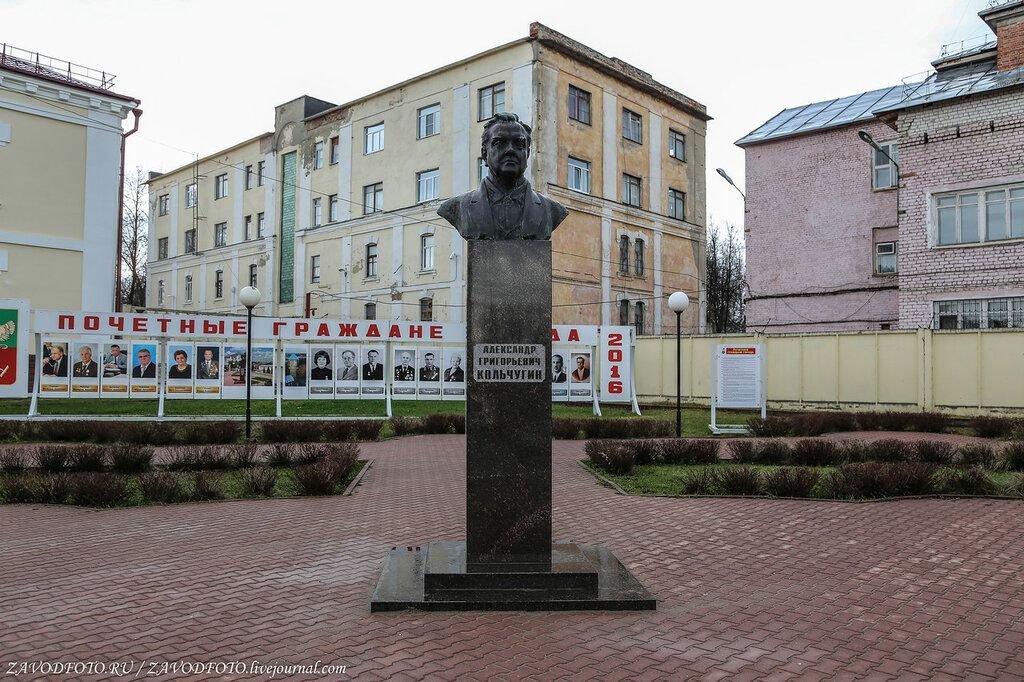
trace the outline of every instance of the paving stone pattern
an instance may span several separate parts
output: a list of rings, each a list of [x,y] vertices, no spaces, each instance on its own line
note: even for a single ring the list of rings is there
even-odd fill
[[[101,511],[26,505],[0,506],[0,663],[17,660],[245,661],[342,664],[358,679],[841,679],[1021,678],[1024,674],[1024,503],[992,500],[919,500],[864,504],[755,500],[630,498],[600,487],[577,464],[582,442],[555,442],[554,537],[586,543],[606,543],[659,600],[659,611],[636,613],[427,613],[369,614],[368,601],[384,555],[393,544],[460,538],[464,527],[464,437],[422,436],[363,445],[376,462],[353,497],[214,503]]]

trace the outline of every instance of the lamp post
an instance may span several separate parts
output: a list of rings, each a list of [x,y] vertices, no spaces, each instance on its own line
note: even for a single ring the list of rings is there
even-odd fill
[[[745,199],[745,195],[743,191],[739,189],[739,188],[729,175],[727,174],[725,170],[721,168],[717,168],[716,171],[720,176],[724,178],[726,182],[734,187],[741,195]]]
[[[900,206],[900,199],[899,184],[900,168],[898,162],[882,147],[878,144],[868,132],[861,129],[858,133],[859,138],[870,146],[875,151],[885,156],[895,168],[896,172],[895,185],[896,191],[897,222],[901,213]]]
[[[239,297],[240,302],[247,308],[248,315],[246,331],[247,335],[247,350],[243,366],[246,388],[246,440],[250,440],[251,434],[251,371],[252,360],[251,356],[252,350],[252,326],[253,308],[260,303],[261,293],[256,287],[247,286],[241,290]]]
[[[677,367],[676,378],[677,397],[676,414],[676,437],[682,437],[681,390],[681,315],[689,307],[689,299],[686,293],[682,292],[674,292],[669,296],[668,303],[669,307],[676,315],[677,321],[676,338],[677,344],[676,363]]]

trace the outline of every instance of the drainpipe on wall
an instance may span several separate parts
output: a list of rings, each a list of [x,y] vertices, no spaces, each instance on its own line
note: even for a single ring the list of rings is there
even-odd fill
[[[141,108],[133,108],[132,113],[134,117],[134,125],[132,129],[122,134],[120,154],[119,197],[117,226],[116,273],[114,311],[122,312],[122,276],[123,236],[123,199],[125,168],[125,160],[126,138],[138,131],[139,127],[139,120],[143,112]]]

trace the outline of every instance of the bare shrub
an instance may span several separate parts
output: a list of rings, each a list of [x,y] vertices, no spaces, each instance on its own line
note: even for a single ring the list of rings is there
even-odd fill
[[[763,484],[767,493],[776,497],[786,497],[803,498],[810,497],[812,491],[819,481],[820,475],[818,471],[805,467],[780,467],[765,474]]]
[[[948,465],[953,461],[955,453],[955,449],[953,445],[947,442],[941,441],[926,441],[922,440],[914,443],[914,458],[916,461],[932,463],[940,465]]]
[[[940,477],[941,485],[943,492],[951,494],[979,496],[992,495],[998,493],[998,487],[982,467],[976,466],[968,468],[952,468],[944,469]]]
[[[288,467],[292,466],[297,454],[296,446],[290,443],[275,443],[271,447],[267,462],[271,467]]]
[[[37,467],[44,471],[54,473],[64,471],[69,468],[69,451],[63,446],[57,446],[45,445],[38,448],[35,458]]]
[[[912,459],[914,451],[913,446],[907,442],[895,439],[880,439],[869,444],[868,460],[886,463],[906,462]]]
[[[278,470],[265,466],[259,466],[241,470],[238,478],[242,497],[268,497],[273,496],[278,478]]]
[[[791,426],[790,421],[787,417],[779,416],[769,416],[763,419],[756,417],[748,418],[747,423],[748,428],[754,436],[765,438],[769,438],[780,437],[788,435]]]
[[[85,444],[76,444],[66,448],[68,455],[68,466],[71,471],[78,472],[99,472],[104,470],[107,458],[106,448],[97,445]]]
[[[689,472],[683,480],[682,487],[682,493],[689,495],[710,495],[715,493],[720,485],[720,473],[717,467],[706,466]]]
[[[1003,448],[1001,454],[1001,468],[1013,471],[1024,471],[1024,441],[1012,441]]]
[[[144,499],[149,502],[162,503],[174,503],[183,497],[180,474],[167,471],[158,471],[142,474],[138,479],[138,484]]]
[[[27,465],[28,459],[24,451],[12,447],[0,449],[0,472],[9,473],[16,473],[24,470]]]
[[[259,444],[251,441],[227,446],[225,449],[227,456],[229,467],[238,469],[250,467],[256,465],[258,462]]]
[[[112,445],[108,450],[112,467],[115,472],[129,474],[142,473],[151,470],[154,453],[153,448],[141,445],[129,443]]]
[[[100,507],[115,506],[125,502],[129,491],[127,478],[119,474],[89,472],[76,474],[71,479],[71,496],[75,504],[83,506]]]
[[[743,465],[723,467],[720,476],[721,486],[727,495],[752,496],[759,494],[761,487],[761,477],[759,471],[751,466]]]
[[[996,456],[992,447],[986,444],[978,443],[968,443],[960,446],[954,459],[954,463],[959,467],[981,467],[987,469],[994,469],[996,462]]]
[[[223,475],[218,473],[210,472],[196,472],[191,475],[191,498],[195,500],[212,500],[224,498],[223,479]]]
[[[681,438],[657,441],[660,445],[660,458],[666,463],[690,465],[703,464],[716,464],[718,460],[719,442],[709,439],[691,439]]]
[[[804,439],[797,442],[793,448],[791,456],[791,463],[802,466],[823,467],[839,465],[845,461],[845,454],[842,447],[835,441],[827,439],[817,438],[819,439]]]

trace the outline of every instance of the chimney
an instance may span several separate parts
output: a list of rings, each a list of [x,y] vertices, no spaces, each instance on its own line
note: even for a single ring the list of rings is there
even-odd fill
[[[1000,2],[993,2],[991,6],[979,13],[979,17],[987,24],[996,35],[997,47],[997,70],[1002,72],[1024,66],[1024,0],[1004,0]]]

